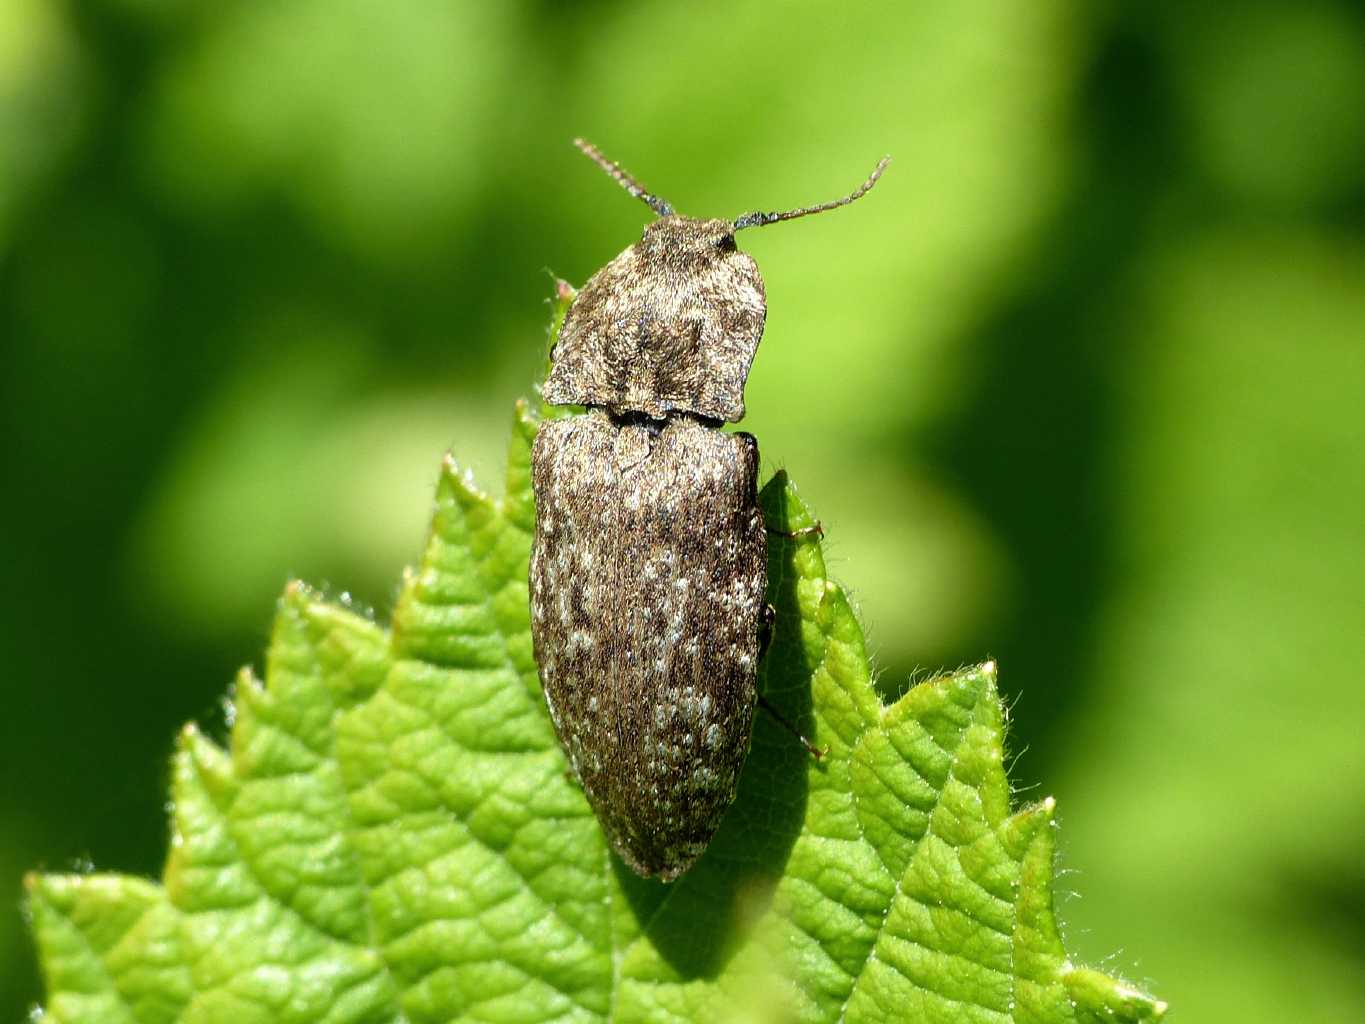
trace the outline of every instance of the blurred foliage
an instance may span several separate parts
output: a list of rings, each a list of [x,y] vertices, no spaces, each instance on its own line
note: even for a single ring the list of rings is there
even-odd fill
[[[647,216],[568,145],[573,134],[591,138],[684,212],[714,216],[821,200],[848,191],[885,151],[896,159],[876,193],[848,210],[743,236],[767,276],[770,317],[747,397],[768,466],[790,468],[834,537],[831,568],[857,595],[888,693],[903,689],[912,671],[997,656],[1016,702],[1012,737],[1023,778],[1045,778],[1068,816],[1063,856],[1086,876],[1087,901],[1062,904],[1071,947],[1092,961],[1123,940],[1134,952],[1106,965],[1152,983],[1190,1020],[1352,1019],[1365,996],[1357,952],[1365,942],[1365,743],[1360,734],[1365,548],[1365,15],[1348,3],[1093,6],[1047,1],[935,5],[505,3],[288,0],[221,5],[141,0],[11,0],[0,8],[0,420],[3,715],[0,874],[17,907],[21,871],[83,864],[153,873],[165,854],[164,775],[177,726],[192,717],[213,730],[220,696],[239,662],[261,648],[279,586],[292,573],[351,593],[387,616],[398,567],[416,557],[432,494],[434,455],[452,442],[486,480],[505,443],[505,408],[542,369],[547,267],[578,283],[633,239]],[[0,1019],[15,1019],[38,992],[17,911],[0,928]],[[1095,736],[1127,737],[1096,760]]]

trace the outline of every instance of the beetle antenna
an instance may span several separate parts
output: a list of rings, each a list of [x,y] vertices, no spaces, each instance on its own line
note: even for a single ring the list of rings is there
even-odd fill
[[[755,226],[761,226],[823,212],[846,205],[860,198],[874,186],[890,161],[890,156],[881,159],[865,182],[851,193],[839,199],[813,206],[800,208],[782,212],[753,212],[745,214],[734,221],[734,229],[738,230]]]
[[[619,165],[605,156],[592,144],[581,138],[574,138],[574,145],[597,164],[603,170],[633,196],[642,200],[660,216],[668,216],[674,213],[672,206],[666,201],[652,194],[646,189],[631,175]]]

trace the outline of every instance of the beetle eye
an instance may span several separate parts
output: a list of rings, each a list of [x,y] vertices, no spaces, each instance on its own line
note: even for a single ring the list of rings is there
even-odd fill
[[[734,252],[737,248],[734,236],[733,234],[727,234],[722,236],[714,243],[717,249],[723,252]]]

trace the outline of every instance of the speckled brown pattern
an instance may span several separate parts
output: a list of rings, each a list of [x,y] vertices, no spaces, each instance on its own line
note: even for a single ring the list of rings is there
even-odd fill
[[[731,801],[749,744],[765,584],[766,532],[756,499],[758,447],[750,435],[725,433],[678,416],[656,430],[642,425],[618,425],[602,410],[585,416],[546,422],[535,439],[532,481],[537,497],[537,527],[531,567],[532,635],[551,716],[571,762],[614,848],[636,872],[672,879],[703,852]]]
[[[580,404],[639,411],[657,419],[677,410],[721,421],[738,421],[744,414],[743,387],[764,328],[766,309],[763,283],[753,258],[735,248],[732,223],[722,220],[695,220],[671,214],[647,225],[642,239],[596,273],[584,286],[567,315],[556,347],[554,366],[544,388],[545,400],[557,404]]]
[[[734,231],[819,212],[852,202],[872,187],[885,165],[883,161],[859,190],[837,201],[787,212],[748,214],[733,222],[682,217],[589,143],[575,143],[610,176],[659,215],[637,242],[592,277],[579,293],[562,324],[543,394],[548,403],[586,405],[587,415],[544,422],[533,446],[532,475],[537,517],[530,571],[532,634],[542,684],[558,736],[613,847],[635,872],[672,880],[704,851],[731,802],[749,745],[766,586],[766,533],[757,499],[758,446],[750,435],[726,433],[718,425],[744,416],[743,389],[767,316],[763,283],[753,259],[735,249]]]

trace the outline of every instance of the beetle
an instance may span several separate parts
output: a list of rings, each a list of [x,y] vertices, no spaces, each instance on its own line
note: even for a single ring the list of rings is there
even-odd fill
[[[889,161],[883,159],[859,189],[835,201],[778,213],[753,212],[731,220],[681,216],[593,146],[579,138],[574,144],[657,215],[636,242],[592,276],[573,300],[558,335],[542,395],[548,404],[583,406],[583,414],[545,421],[531,451],[536,518],[529,577],[533,645],[549,713],[567,758],[612,846],[630,869],[670,881],[689,868],[705,850],[732,800],[748,749],[757,694],[755,680],[771,610],[766,604],[766,529],[757,498],[758,446],[754,436],[721,429],[745,415],[743,390],[766,319],[766,293],[755,261],[735,245],[736,231],[830,210],[853,202],[873,187]]]

